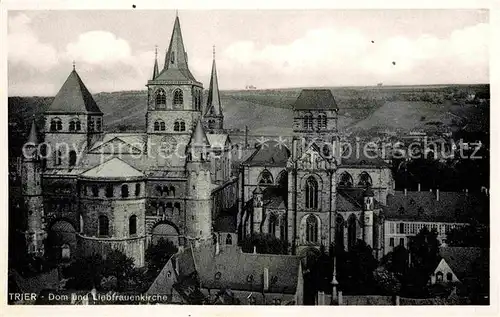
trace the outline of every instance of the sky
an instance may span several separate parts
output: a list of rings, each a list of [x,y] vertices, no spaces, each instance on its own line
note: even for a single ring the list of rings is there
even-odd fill
[[[458,84],[489,83],[489,12],[485,10],[427,9],[409,10],[217,10],[182,10],[178,12],[190,69],[194,76],[208,88],[214,44],[220,89],[243,89],[249,84],[259,89],[334,86],[371,86],[381,82],[385,85]],[[152,73],[156,46],[158,46],[158,58],[161,69],[172,30],[176,12],[155,10],[73,11],[8,11],[8,78],[9,96],[54,96],[69,75],[74,60],[79,75],[92,93],[131,90],[143,90]]]

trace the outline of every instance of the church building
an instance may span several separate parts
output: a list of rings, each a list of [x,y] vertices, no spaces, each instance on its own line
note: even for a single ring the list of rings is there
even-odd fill
[[[179,245],[212,241],[212,215],[236,203],[237,180],[231,177],[230,156],[231,141],[225,131],[214,56],[207,103],[203,102],[203,86],[190,71],[179,19],[176,17],[163,68],[159,68],[156,57],[151,78],[147,83],[146,131],[139,133],[106,133],[103,114],[74,67],[44,115],[43,143],[37,139],[36,125],[32,125],[23,163],[23,197],[28,211],[28,225],[26,236],[29,252],[61,259],[98,252],[104,256],[111,250],[118,249],[134,259],[136,266],[143,266],[146,247],[164,237]]]

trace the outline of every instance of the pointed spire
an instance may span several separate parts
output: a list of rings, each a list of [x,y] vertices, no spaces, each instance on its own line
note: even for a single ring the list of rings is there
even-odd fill
[[[36,125],[34,115],[33,118],[29,135],[27,143],[33,144],[36,145],[38,144],[38,137]]]
[[[193,146],[199,147],[208,146],[210,145],[202,124],[199,118],[194,129],[191,135],[189,143],[188,142],[188,147]]]
[[[153,73],[152,78],[153,80],[158,76],[159,72],[157,56],[158,54],[158,48],[159,47],[155,46],[155,59]]]
[[[76,63],[74,59],[72,64],[73,68],[73,71],[77,70],[76,69]]]
[[[177,15],[176,17],[169,46],[166,56],[165,60],[164,69],[168,69],[172,68],[177,69],[188,69],[187,58],[183,41],[180,24],[179,18]]]
[[[215,56],[215,46],[213,46],[213,59],[211,76],[208,94],[206,112],[205,116],[222,116],[222,109],[220,101],[220,95],[219,91],[217,74]]]

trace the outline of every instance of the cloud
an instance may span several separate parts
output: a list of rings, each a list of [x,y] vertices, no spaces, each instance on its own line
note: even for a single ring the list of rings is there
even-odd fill
[[[31,19],[24,14],[20,14],[8,19],[8,27],[9,31],[8,36],[8,61],[17,65],[24,65],[33,68],[43,72],[48,71],[58,63],[58,55],[56,49],[49,44],[41,43],[31,28]]]
[[[333,85],[372,85],[380,81],[395,84],[468,82],[472,81],[488,82],[489,61],[488,56],[488,24],[481,24],[454,31],[447,38],[439,38],[433,35],[425,34],[417,38],[410,38],[402,36],[389,37],[372,43],[371,39],[355,29],[341,29],[329,28],[312,30],[292,42],[281,45],[269,45],[259,48],[251,41],[240,41],[232,43],[223,53],[223,57],[219,68],[224,69],[230,77],[230,82],[239,85],[243,85],[242,77],[261,87],[314,86]]]
[[[68,44],[66,48],[66,57],[90,64],[103,66],[108,65],[112,66],[113,65],[121,62],[130,63],[132,58],[131,53],[131,47],[127,41],[118,37],[111,32],[97,30],[99,31],[91,31],[79,35],[77,41]]]

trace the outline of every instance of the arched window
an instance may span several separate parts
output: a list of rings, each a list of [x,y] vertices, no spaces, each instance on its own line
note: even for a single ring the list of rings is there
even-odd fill
[[[163,186],[163,190],[162,188],[163,194],[167,194],[165,195],[169,196],[169,191],[168,186]]]
[[[62,154],[60,150],[59,149],[56,153],[55,158],[55,165],[61,165],[62,163]]]
[[[232,236],[229,234],[227,234],[226,241],[226,245],[232,245]]]
[[[154,123],[154,131],[159,131],[160,127],[159,123],[160,122],[156,121]]]
[[[313,215],[309,215],[306,221],[306,240],[307,242],[316,243],[318,242],[318,222],[317,218]]]
[[[174,186],[170,186],[169,189],[169,195],[174,196],[175,196],[175,188]]]
[[[134,215],[132,215],[129,219],[129,235],[133,235],[136,234],[137,230],[137,217]]]
[[[268,170],[264,170],[260,175],[259,178],[258,183],[264,185],[270,185],[274,184],[273,176],[272,175]]]
[[[81,129],[81,124],[79,120],[77,118],[75,121],[75,129],[76,131],[80,131]],[[97,122],[100,122],[100,118],[99,121]]]
[[[98,197],[99,195],[99,189],[97,185],[93,185],[95,186],[92,186],[92,193],[93,197]]]
[[[176,105],[182,105],[183,103],[183,94],[181,90],[180,89],[176,89],[174,92],[173,104]]]
[[[209,120],[208,123],[208,128],[210,129],[214,129],[215,127],[215,121],[213,120]]]
[[[138,184],[136,184],[135,189],[135,196],[140,196],[141,192],[141,186],[138,182]]]
[[[57,118],[55,118],[51,120],[50,129],[50,131],[58,131],[62,130],[62,123],[61,119]]]
[[[313,128],[313,117],[311,113],[309,113],[304,116],[304,129],[308,130],[312,130]]]
[[[275,215],[273,214],[270,215],[269,224],[268,233],[275,237],[276,235],[277,219]]]
[[[327,118],[326,114],[322,113],[318,115],[318,125],[319,129],[326,129],[327,127]]]
[[[69,126],[69,131],[74,131],[75,129],[75,123],[74,121],[70,121]]]
[[[180,125],[179,121],[175,121],[174,124],[174,131],[180,131]]]
[[[70,151],[69,154],[69,166],[74,166],[76,165],[77,157],[77,156],[75,151]]]
[[[45,169],[47,164],[47,146],[46,144],[42,144],[40,148],[40,154],[39,154],[41,161],[41,165],[42,169]]]
[[[113,185],[111,184],[107,184],[106,187],[106,197],[109,197],[107,198],[113,197]]]
[[[162,196],[163,194],[163,190],[161,186],[157,185],[156,188],[156,190],[159,196]]]
[[[342,187],[352,187],[353,185],[353,181],[352,176],[347,172],[345,172],[341,174],[340,180],[338,185]]]
[[[312,209],[316,209],[318,206],[318,184],[316,180],[312,177],[309,177],[306,182],[305,190],[306,192],[306,208]]]
[[[122,198],[125,198],[129,197],[129,190],[128,185],[125,184],[121,186],[121,194]]]
[[[162,89],[158,89],[156,93],[155,102],[156,106],[161,107],[165,107],[166,103],[166,94],[164,90]]]
[[[99,217],[99,230],[98,235],[101,236],[108,236],[109,234],[109,221],[107,216],[102,215],[100,216]]]
[[[165,122],[161,121],[160,122],[160,131],[165,131],[166,129]]]
[[[360,174],[359,179],[358,186],[362,187],[366,187],[370,186],[371,188],[372,184],[372,180],[370,176],[367,172],[364,172]]]
[[[185,123],[186,122],[182,121],[180,123],[180,131],[185,131],[186,129]]]

